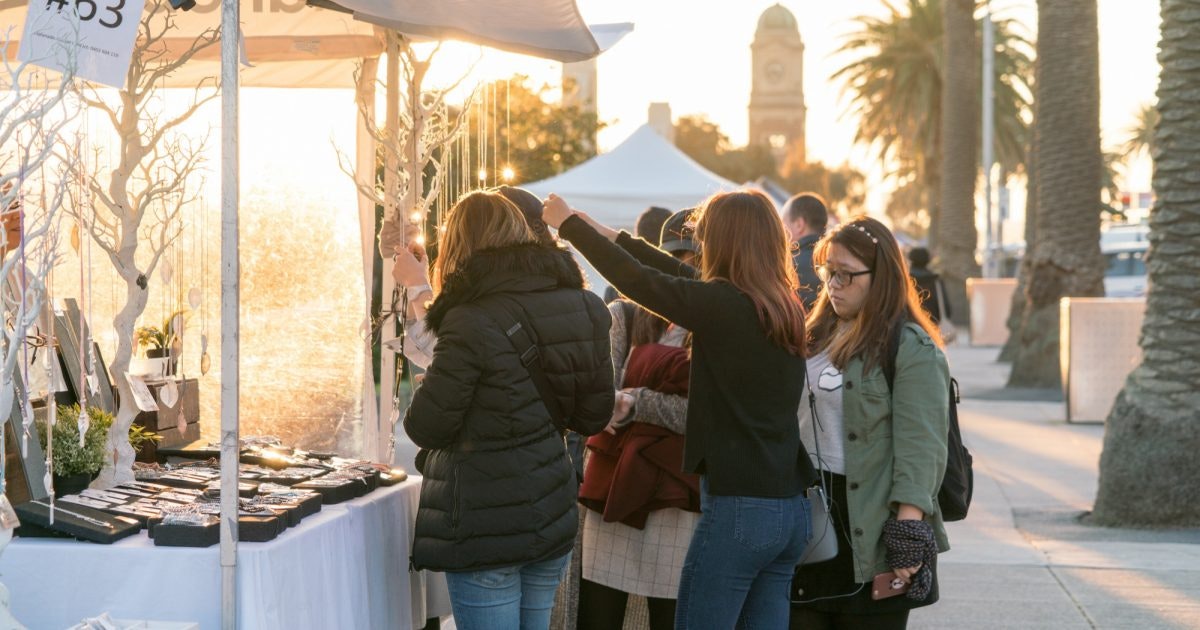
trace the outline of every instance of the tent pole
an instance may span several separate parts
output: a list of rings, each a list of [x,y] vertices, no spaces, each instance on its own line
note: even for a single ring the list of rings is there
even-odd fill
[[[239,0],[222,0],[221,5],[221,102],[222,109],[221,154],[221,252],[221,440],[220,477],[221,481],[220,560],[222,579],[222,629],[229,630],[237,629],[237,574],[239,431],[239,257],[238,253],[239,171],[238,101],[239,93]]]
[[[356,123],[356,173],[358,185],[374,190],[376,186],[376,165],[377,145],[370,128],[374,125],[376,108],[375,104],[379,57],[364,57],[361,62],[361,68],[356,87],[358,106],[355,117]],[[374,338],[369,338],[363,349],[362,433],[361,456],[374,461],[380,461],[381,443],[380,397],[376,390],[373,358]],[[372,315],[374,276],[374,263],[376,251],[376,202],[373,196],[358,192],[358,212],[362,248],[365,301],[364,317],[369,321]]]
[[[389,451],[394,429],[392,422],[395,404],[393,398],[396,361],[401,359],[387,347],[382,347],[380,366],[380,393],[378,398],[377,435],[373,459],[382,461]],[[388,29],[385,33],[386,40],[385,109],[384,136],[392,147],[396,146],[400,131],[400,42],[398,32]],[[385,153],[384,176],[384,218],[403,225],[404,218],[400,209],[399,189],[402,184],[399,180],[400,162],[396,150],[389,150]],[[390,309],[395,286],[392,276],[393,263],[390,256],[384,256],[381,274],[383,309]],[[396,329],[394,325],[388,324],[380,337],[381,342],[394,338]],[[391,457],[385,461],[390,465],[395,463],[395,453],[391,452]]]

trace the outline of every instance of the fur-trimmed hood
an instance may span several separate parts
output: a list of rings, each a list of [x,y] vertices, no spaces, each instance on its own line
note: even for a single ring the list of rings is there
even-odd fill
[[[473,254],[460,269],[446,278],[440,293],[430,306],[426,318],[427,327],[436,333],[448,312],[456,306],[468,303],[490,293],[543,291],[562,288],[585,289],[584,277],[577,263],[569,251],[556,245],[529,243],[481,250]]]

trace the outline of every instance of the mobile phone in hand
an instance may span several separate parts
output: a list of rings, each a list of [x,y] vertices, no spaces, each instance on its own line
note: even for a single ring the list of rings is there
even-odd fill
[[[880,600],[907,593],[911,585],[911,581],[901,578],[891,571],[875,575],[872,585],[872,600]]]

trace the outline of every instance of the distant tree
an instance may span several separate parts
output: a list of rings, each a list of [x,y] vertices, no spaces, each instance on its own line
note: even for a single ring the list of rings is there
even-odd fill
[[[830,78],[841,83],[852,113],[859,120],[855,142],[872,147],[897,182],[913,181],[920,190],[921,205],[935,229],[938,222],[943,157],[941,152],[942,90],[944,73],[942,0],[909,0],[898,4],[887,3],[889,14],[884,17],[862,16],[855,18],[856,30],[848,34],[838,52],[850,60]],[[1011,19],[995,19],[996,65],[995,121],[997,159],[1007,172],[1020,172],[1031,114],[1032,46],[1020,24]]]
[[[679,118],[675,124],[675,145],[684,153],[712,172],[736,183],[742,183],[764,177],[775,177],[776,163],[768,147],[755,145],[739,148],[732,147],[729,139],[714,122],[701,115],[690,115]]]
[[[1102,168],[1101,183],[1102,197],[1099,210],[1101,215],[1105,215],[1114,220],[1123,220],[1125,216],[1124,211],[1119,207],[1121,192],[1119,182],[1119,168],[1123,155],[1120,151],[1103,151],[1102,156]]]
[[[597,114],[575,106],[565,106],[547,99],[552,86],[531,87],[527,76],[518,74],[507,80],[497,81],[479,88],[477,103],[469,113],[470,139],[473,143],[486,130],[485,146],[488,184],[509,183],[516,185],[537,181],[556,175],[597,155],[596,135],[606,125],[598,120]],[[506,180],[503,174],[506,166],[512,169],[513,179]],[[478,175],[471,173],[472,183]],[[478,162],[478,154],[471,159]]]
[[[1128,160],[1143,153],[1153,156],[1155,146],[1154,137],[1155,130],[1160,122],[1160,115],[1158,107],[1154,104],[1145,104],[1137,111],[1135,123],[1127,131],[1128,135],[1121,150],[1121,155]]]
[[[1200,343],[1200,283],[1200,179],[1200,129],[1196,85],[1200,84],[1200,51],[1194,43],[1200,40],[1200,0],[1161,0],[1160,75],[1157,106],[1162,121],[1152,126],[1148,143],[1155,147],[1153,187],[1157,194],[1149,219],[1148,291],[1145,317],[1139,339],[1143,359],[1129,376],[1107,419],[1093,519],[1103,525],[1166,526],[1200,526],[1200,460],[1196,455],[1200,423]]]
[[[919,182],[914,177],[900,183],[898,187],[893,190],[885,206],[885,213],[891,221],[894,231],[905,234],[919,240],[926,239],[928,235],[929,225],[929,218],[924,203],[924,192]]]
[[[824,197],[829,205],[829,209],[840,216],[847,217],[860,212],[864,209],[866,195],[865,174],[846,163],[832,169],[820,162],[812,162],[799,169],[794,169],[785,174],[783,186],[794,193],[808,191],[816,192]]]

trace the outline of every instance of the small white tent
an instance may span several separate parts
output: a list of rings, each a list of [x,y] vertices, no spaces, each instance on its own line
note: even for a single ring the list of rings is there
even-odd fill
[[[602,223],[618,228],[631,228],[640,213],[650,206],[661,206],[674,211],[698,205],[704,198],[718,191],[735,189],[739,186],[709,171],[686,155],[647,125],[643,125],[618,146],[559,175],[522,186],[542,198],[552,192],[564,197],[572,206],[587,213]]]

